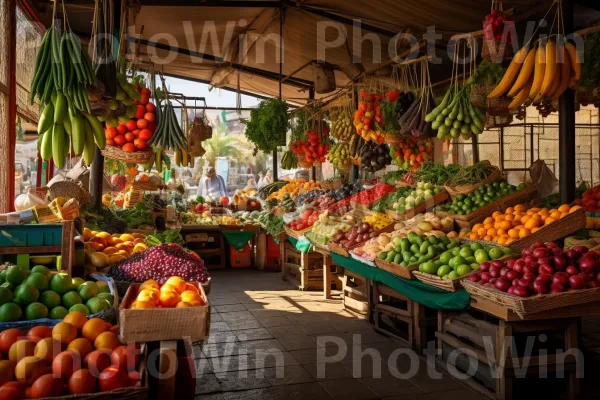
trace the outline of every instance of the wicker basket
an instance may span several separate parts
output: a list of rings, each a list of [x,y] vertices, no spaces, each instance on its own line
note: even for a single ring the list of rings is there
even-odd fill
[[[479,84],[474,84],[471,89],[471,103],[478,108],[484,109],[491,115],[503,116],[510,115],[510,110],[508,109],[511,99],[505,96],[494,99],[488,99],[487,97],[495,87],[495,85],[487,82]]]
[[[145,182],[137,181],[138,186],[141,190],[148,191],[156,191],[159,189],[159,185],[155,183],[149,181]]]
[[[80,182],[71,180],[64,180],[57,182],[53,183],[49,188],[46,195],[46,200],[49,202],[59,197],[72,198],[78,201],[80,205],[84,205],[90,202],[91,197],[88,191],[83,188]]]
[[[292,237],[296,239],[299,239],[304,233],[309,232],[312,228],[312,226],[300,231],[295,231],[284,225],[284,230],[288,236]]]
[[[593,288],[553,294],[539,295],[523,298],[505,293],[499,290],[478,284],[469,280],[464,280],[462,284],[466,291],[472,295],[480,297],[507,308],[513,311],[521,317],[555,309],[584,304],[593,303],[600,301],[600,288]]]
[[[459,195],[464,194],[468,194],[473,192],[481,186],[493,183],[494,182],[499,179],[502,175],[499,169],[494,166],[493,171],[486,179],[476,184],[466,185],[450,186],[449,181],[443,186],[453,199],[454,198]]]
[[[513,54],[512,47],[507,43],[499,40],[491,39],[484,39],[483,41],[482,58],[489,62],[496,63],[500,62],[504,59],[510,58]]]
[[[151,161],[154,156],[153,150],[138,151],[134,152],[127,152],[116,146],[107,145],[103,151],[102,149],[102,153],[104,157],[120,161],[129,164],[146,164]]]
[[[402,221],[410,219],[417,215],[425,212],[429,209],[433,208],[437,205],[442,203],[448,200],[449,196],[446,191],[442,191],[423,203],[421,203],[412,208],[407,210],[403,213],[398,213],[397,211],[388,209],[386,212],[387,215],[394,220],[398,221]]]
[[[355,249],[360,248],[366,244],[370,239],[368,239],[357,244],[353,246],[347,247],[334,243],[331,240],[328,244],[328,249],[332,252],[341,255],[345,257],[350,257],[349,251]],[[392,223],[385,227],[379,230],[375,230],[376,238],[383,233],[390,233],[394,231],[395,222]]]
[[[494,115],[488,112],[486,114],[485,129],[498,128],[508,126],[512,123],[514,118],[512,114],[500,115]]]
[[[376,259],[375,263],[377,267],[388,272],[392,274],[408,280],[413,280],[413,274],[412,276],[413,271],[418,270],[418,266],[409,267],[405,267],[398,264],[393,263],[378,259]]]
[[[427,284],[444,290],[450,292],[454,292],[463,286],[460,281],[468,277],[468,275],[466,276],[450,280],[451,279],[443,279],[435,275],[424,273],[417,271],[412,271],[414,277],[420,281]]]

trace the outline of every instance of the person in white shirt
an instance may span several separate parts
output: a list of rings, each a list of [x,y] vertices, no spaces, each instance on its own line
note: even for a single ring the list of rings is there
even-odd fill
[[[199,187],[200,195],[205,198],[209,198],[217,201],[223,196],[227,196],[227,187],[224,180],[221,176],[216,174],[215,168],[211,167],[208,171],[205,178],[200,180]]]

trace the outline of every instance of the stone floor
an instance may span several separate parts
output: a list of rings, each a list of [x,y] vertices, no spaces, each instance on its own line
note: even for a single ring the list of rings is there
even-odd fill
[[[194,345],[194,357],[198,372],[196,398],[211,400],[331,399],[458,400],[481,399],[480,395],[466,388],[450,376],[428,365],[426,360],[410,353],[398,343],[374,332],[371,325],[360,316],[344,310],[339,299],[323,300],[321,292],[300,292],[281,280],[279,274],[247,270],[213,272],[210,299],[212,306],[210,337],[207,343]]]

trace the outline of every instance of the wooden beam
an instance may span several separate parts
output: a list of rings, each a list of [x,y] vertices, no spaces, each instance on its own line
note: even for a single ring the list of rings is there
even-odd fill
[[[16,26],[17,22],[16,15],[16,9],[17,7],[16,0],[7,0],[8,12],[8,36],[7,34],[8,55],[7,59],[8,63],[8,84],[9,94],[8,99],[7,132],[9,137],[7,150],[8,152],[8,166],[7,170],[8,176],[8,194],[5,205],[0,206],[0,210],[10,211],[14,211],[15,187],[15,163],[17,107],[16,100],[16,65],[17,61],[16,52]]]

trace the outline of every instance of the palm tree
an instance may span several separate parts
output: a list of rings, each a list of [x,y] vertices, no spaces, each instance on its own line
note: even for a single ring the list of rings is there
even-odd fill
[[[214,129],[212,138],[205,141],[202,144],[206,152],[203,158],[207,160],[211,165],[215,165],[216,159],[218,157],[230,157],[238,159],[242,159],[244,154],[247,150],[245,146],[238,136],[228,135],[219,129]]]

